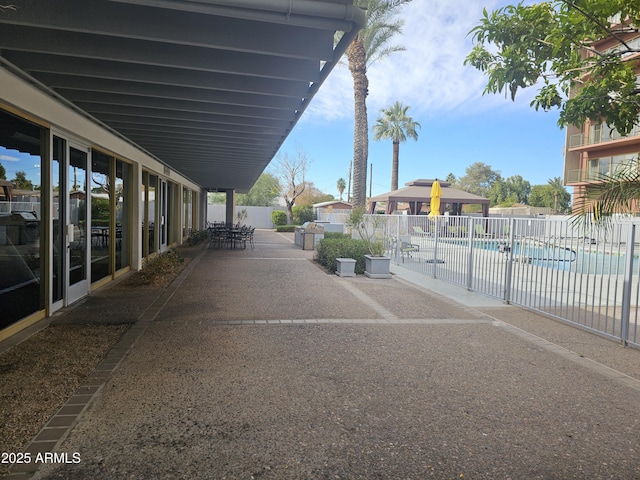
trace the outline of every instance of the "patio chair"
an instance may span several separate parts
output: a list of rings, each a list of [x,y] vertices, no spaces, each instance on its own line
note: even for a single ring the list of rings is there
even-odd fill
[[[399,251],[404,264],[405,255],[411,259],[413,253],[418,252],[420,248],[419,245],[410,242],[410,236],[404,239],[400,236],[400,244]]]
[[[248,242],[252,250],[254,249],[254,237],[255,227],[249,226],[242,232],[242,239],[244,247],[245,249]]]
[[[475,224],[475,232],[476,236],[487,238],[491,238],[492,236],[490,233],[486,232],[485,227],[481,224]]]
[[[417,235],[426,236],[430,235],[430,233],[429,232],[425,232],[420,226],[413,226],[412,228],[413,230]]]

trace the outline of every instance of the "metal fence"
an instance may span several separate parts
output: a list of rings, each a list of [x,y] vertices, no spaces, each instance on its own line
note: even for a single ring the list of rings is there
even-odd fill
[[[626,345],[640,347],[638,298],[639,294],[639,246],[636,242],[636,225],[631,221],[620,221],[605,229],[591,229],[573,224],[568,218],[491,218],[444,216],[434,217],[420,216],[376,215],[377,236],[385,241],[388,253],[396,263],[439,279],[463,286],[470,290],[501,299],[508,303],[535,310],[615,339]]]

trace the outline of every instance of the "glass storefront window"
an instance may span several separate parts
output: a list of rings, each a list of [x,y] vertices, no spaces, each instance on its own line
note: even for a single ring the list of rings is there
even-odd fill
[[[129,185],[130,185],[131,168],[128,163],[117,160],[116,165],[115,194],[115,264],[116,271],[130,265],[130,239],[131,235],[129,219],[129,210],[131,202]]]
[[[158,177],[154,175],[149,175],[149,179],[147,195],[148,207],[149,243],[149,254],[158,251],[157,242],[158,233],[156,227],[156,220],[157,214],[156,201]]]
[[[157,233],[155,229],[156,221],[156,196],[158,177],[147,172],[143,171],[141,190],[141,197],[143,217],[142,230],[142,249],[144,257],[157,251]]]
[[[91,281],[95,282],[112,274],[110,256],[110,236],[111,201],[110,197],[111,185],[109,179],[110,163],[114,160],[109,156],[94,150],[92,154],[92,163],[90,193],[91,197]]]
[[[44,308],[44,288],[42,279],[44,255],[41,243],[41,189],[42,141],[44,130],[40,127],[6,112],[0,111],[0,200],[0,312],[0,328],[4,328],[21,319]]]
[[[64,271],[66,244],[64,224],[65,226],[65,215],[64,208],[65,202],[61,201],[61,186],[65,184],[64,170],[61,167],[66,154],[66,142],[61,138],[54,136],[52,148],[52,226],[52,241],[53,245],[52,262],[52,302],[54,303],[63,299],[64,293]]]

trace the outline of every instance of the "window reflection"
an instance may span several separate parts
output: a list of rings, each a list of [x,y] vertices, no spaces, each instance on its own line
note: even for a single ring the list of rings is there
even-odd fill
[[[0,190],[0,312],[0,328],[7,327],[18,320],[43,308],[44,298],[41,277],[42,270],[41,229],[40,214],[41,156],[43,129],[10,114],[0,111]]]
[[[129,191],[131,168],[128,163],[117,160],[116,165],[115,196],[116,196],[115,207],[115,251],[116,253],[115,266],[117,270],[124,268],[130,265],[130,247],[129,249],[130,232],[128,212],[131,200]]]
[[[110,241],[110,194],[109,169],[112,158],[100,152],[94,151],[92,155],[91,189],[91,280],[94,282],[112,274],[109,251]]]

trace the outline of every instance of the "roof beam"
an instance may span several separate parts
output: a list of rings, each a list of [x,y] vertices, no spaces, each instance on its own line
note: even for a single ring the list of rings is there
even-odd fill
[[[90,77],[173,86],[184,86],[223,91],[253,93],[300,98],[305,97],[309,92],[309,82],[273,78],[267,83],[262,78],[214,72],[190,71],[159,66],[128,64],[97,59],[56,57],[35,53],[4,51],[3,56],[39,79],[40,72],[71,76]]]
[[[54,31],[44,29],[4,24],[0,31],[0,44],[6,50],[27,51],[67,57],[93,58],[120,62],[178,68],[192,70],[238,74],[268,78],[292,79],[314,82],[319,79],[320,61],[306,60],[228,51],[161,43],[150,41],[134,41],[130,39],[100,36],[74,32]]]
[[[151,9],[128,2],[121,4],[92,0],[59,0],[53,1],[23,0],[19,8],[3,19],[3,23],[28,27],[42,27],[53,30],[87,33],[183,45],[290,57],[295,58],[329,60],[333,58],[333,34],[328,30],[310,30],[294,25],[285,26],[256,21],[250,21],[234,18],[195,14],[184,10]]]

